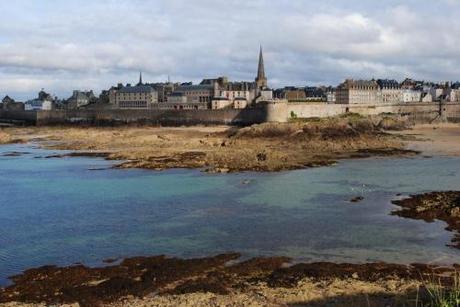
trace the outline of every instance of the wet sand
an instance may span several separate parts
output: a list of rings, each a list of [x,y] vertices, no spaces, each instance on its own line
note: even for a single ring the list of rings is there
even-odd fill
[[[407,138],[404,142],[407,149],[418,151],[422,152],[423,155],[430,156],[460,156],[460,124],[447,124],[425,125],[417,125],[408,130],[396,133],[401,134]]]

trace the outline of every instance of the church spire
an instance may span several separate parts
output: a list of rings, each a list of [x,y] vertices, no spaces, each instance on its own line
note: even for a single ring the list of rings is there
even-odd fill
[[[143,85],[142,74],[141,70],[140,72],[139,81],[138,85]]]
[[[258,69],[258,79],[265,78],[265,71],[264,66],[263,51],[262,46],[260,46],[259,60]]]
[[[263,52],[262,46],[260,46],[259,60],[257,76],[255,82],[256,80],[257,87],[262,88],[267,87],[267,78],[266,78],[264,65]]]

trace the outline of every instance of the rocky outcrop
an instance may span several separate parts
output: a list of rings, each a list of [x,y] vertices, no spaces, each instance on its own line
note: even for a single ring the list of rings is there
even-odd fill
[[[451,245],[457,248],[460,248],[460,191],[447,191],[445,192],[434,192],[418,195],[413,195],[409,198],[400,200],[393,201],[394,204],[403,208],[394,212],[391,214],[403,217],[421,220],[428,222],[432,222],[435,220],[440,220],[445,221],[448,225],[447,230],[456,232]]]
[[[262,284],[271,289],[282,288],[288,289],[297,287],[301,282],[307,280],[315,283],[342,280],[349,284],[359,285],[365,282],[377,282],[387,280],[398,280],[407,284],[412,280],[442,275],[447,283],[455,268],[438,267],[431,265],[404,265],[380,263],[358,264],[340,264],[324,262],[318,263],[303,263],[286,266],[290,259],[282,257],[266,258],[257,258],[238,262],[240,254],[232,253],[205,258],[191,259],[170,258],[163,256],[126,258],[120,264],[99,268],[92,268],[81,265],[66,267],[47,266],[26,271],[21,275],[12,277],[13,285],[0,290],[0,303],[16,302],[53,304],[78,303],[82,306],[97,306],[117,302],[121,299],[186,295],[192,293],[211,293],[219,295],[230,295],[236,293],[250,293],[254,288]]]

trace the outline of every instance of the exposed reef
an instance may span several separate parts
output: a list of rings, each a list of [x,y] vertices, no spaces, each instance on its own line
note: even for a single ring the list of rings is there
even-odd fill
[[[27,270],[23,274],[12,277],[13,285],[0,290],[0,303],[14,302],[56,304],[73,303],[77,302],[82,306],[97,306],[117,302],[124,298],[136,298],[170,296],[194,293],[212,293],[218,295],[229,295],[233,293],[244,293],[260,285],[270,289],[283,288],[297,288],[301,282],[307,280],[314,283],[338,280],[346,280],[357,283],[373,283],[385,280],[397,280],[405,282],[438,276],[447,284],[455,269],[422,264],[404,265],[381,263],[358,264],[314,263],[304,263],[288,265],[290,259],[282,257],[268,258],[256,258],[239,262],[240,254],[230,253],[206,258],[190,259],[169,258],[164,256],[128,258],[116,265],[99,268],[91,268],[80,265],[65,267],[48,266]]]
[[[451,246],[458,248],[460,248],[460,191],[446,191],[444,192],[434,192],[418,195],[413,195],[408,198],[400,200],[394,200],[393,203],[403,209],[392,212],[392,214],[402,217],[432,222],[436,220],[442,220],[448,224],[447,230],[456,232],[455,233]]]

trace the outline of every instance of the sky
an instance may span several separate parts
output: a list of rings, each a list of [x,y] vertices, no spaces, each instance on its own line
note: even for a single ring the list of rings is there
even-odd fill
[[[254,80],[256,74],[259,46],[264,47],[265,67],[270,87],[317,85],[337,85],[345,79],[388,78],[402,80],[407,77],[426,80],[443,81],[460,79],[460,0],[365,0],[123,0],[20,0],[10,1],[2,0],[0,4],[1,19],[0,28],[0,98],[7,94],[19,100],[33,99],[41,88],[61,98],[68,98],[74,89],[100,91],[118,83],[136,83],[141,70],[145,81],[154,82],[166,81],[169,75],[173,82],[199,81],[204,78],[227,76],[232,80]]]

